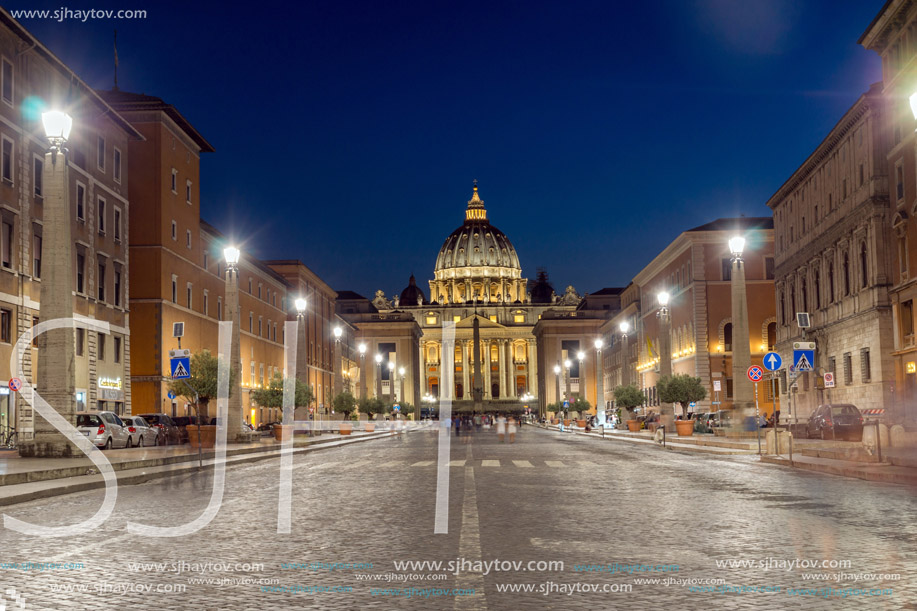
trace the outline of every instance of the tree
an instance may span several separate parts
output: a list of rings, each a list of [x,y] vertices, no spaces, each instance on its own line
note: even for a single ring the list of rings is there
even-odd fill
[[[586,413],[592,408],[591,404],[583,398],[578,395],[570,407],[570,411],[577,412],[580,414],[580,418],[584,418]]]
[[[169,390],[177,396],[184,397],[195,406],[199,423],[202,411],[206,413],[210,400],[218,395],[218,380],[219,360],[209,350],[205,349],[192,355],[190,362],[191,378],[182,380],[172,380],[169,385]],[[230,367],[229,395],[231,395],[235,377]]]
[[[284,379],[281,373],[276,372],[266,388],[254,389],[251,392],[251,399],[258,405],[262,407],[273,408],[283,408],[283,395]],[[297,379],[295,380],[294,407],[307,407],[313,400],[313,395],[312,388],[308,385]]]
[[[376,396],[371,398],[365,398],[360,400],[357,407],[359,412],[365,414],[369,417],[373,415],[379,415],[385,413],[386,409],[386,403]]]
[[[658,394],[661,401],[667,403],[678,403],[682,406],[683,415],[687,415],[688,404],[705,399],[707,392],[701,382],[700,378],[684,374],[661,377],[656,385]]]
[[[335,396],[332,401],[332,406],[335,412],[340,413],[344,415],[344,420],[349,420],[351,415],[357,409],[357,402],[353,395],[348,391],[344,391]]]
[[[641,390],[634,384],[617,386],[614,390],[615,403],[617,407],[622,408],[628,411],[632,411],[637,407],[643,404],[645,398]]]

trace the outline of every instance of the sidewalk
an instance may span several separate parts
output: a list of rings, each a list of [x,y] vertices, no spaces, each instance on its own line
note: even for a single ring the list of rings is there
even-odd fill
[[[842,460],[801,455],[794,452],[792,462],[787,455],[776,456],[772,455],[761,456],[761,462],[797,468],[824,473],[873,481],[917,486],[917,468],[905,466],[898,466],[886,462],[880,463],[865,463],[857,461]]]
[[[105,487],[105,483],[93,463],[87,458],[54,459],[50,458],[22,458],[13,450],[2,450],[0,454],[0,506]],[[119,484],[136,484],[159,478],[185,474],[198,471],[198,450],[192,450],[189,445],[126,449],[106,451],[104,455],[111,463]],[[297,454],[393,436],[396,432],[386,431],[370,433],[355,431],[349,436],[326,434],[316,437],[295,437],[293,452]],[[256,442],[244,444],[232,444],[227,447],[226,465],[240,464],[281,456],[281,443],[266,437]],[[202,452],[203,466],[214,465],[214,450],[208,449]]]

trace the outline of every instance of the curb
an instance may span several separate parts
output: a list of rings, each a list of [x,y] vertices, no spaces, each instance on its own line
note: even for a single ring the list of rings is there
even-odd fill
[[[840,476],[878,482],[909,485],[917,485],[917,474],[903,473],[889,469],[894,466],[890,463],[870,463],[869,468],[858,468],[845,465],[838,465],[807,462],[772,456],[762,456],[760,462]]]
[[[722,447],[722,449],[713,449],[721,446],[709,445],[704,445],[700,443],[680,443],[676,441],[667,441],[665,446],[651,438],[646,439],[619,435],[613,435],[602,437],[598,434],[575,431],[564,431],[564,433],[570,433],[596,439],[622,442],[655,447],[661,450],[674,451],[689,453],[697,453],[720,456],[734,456],[741,455],[745,456],[758,455],[756,450]],[[535,425],[544,430],[560,432],[558,429],[540,425]]]
[[[67,477],[65,482],[55,481],[63,478],[43,479],[0,487],[0,506],[6,506],[83,491],[105,488],[105,483],[98,473],[86,475],[84,466],[82,475]],[[147,482],[155,479],[198,472],[197,455],[193,455],[194,461],[180,461],[152,466],[154,470],[137,473],[128,473],[145,468],[141,466],[126,469],[116,470],[117,484],[133,485]],[[336,439],[293,448],[292,454],[299,454],[372,440],[396,436],[398,432],[386,431],[369,435],[347,439]],[[281,456],[282,449],[277,447],[259,451],[239,452],[233,457],[227,456],[226,466],[248,463]],[[213,464],[213,454],[209,459],[205,459],[204,466],[207,467]]]

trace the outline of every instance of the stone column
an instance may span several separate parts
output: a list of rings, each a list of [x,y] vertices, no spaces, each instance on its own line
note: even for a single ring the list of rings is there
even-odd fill
[[[499,378],[499,388],[500,386],[499,398],[509,398],[509,393],[507,392],[506,375],[507,368],[506,365],[506,339],[501,339],[497,341],[498,348]]]
[[[738,257],[733,260],[731,285],[732,291],[732,311],[733,333],[732,358],[733,394],[734,409],[747,411],[740,414],[741,418],[750,413],[754,405],[752,382],[747,377],[747,371],[751,364],[750,346],[744,261]]]
[[[64,153],[48,151],[44,156],[42,177],[44,189],[43,263],[39,315],[42,322],[73,318],[73,243],[71,231],[68,160]],[[52,329],[38,336],[37,381],[35,386],[42,399],[71,425],[75,425],[75,351],[73,326]],[[36,413],[33,417],[33,438],[19,443],[19,455],[33,457],[61,457],[82,456],[82,452],[46,420]]]
[[[506,394],[510,398],[516,398],[515,370],[514,355],[514,346],[512,340],[506,340],[505,345],[505,350],[507,366],[506,378],[507,390]]]
[[[595,363],[596,367],[596,408],[597,420],[599,424],[604,425],[605,419],[604,375],[604,351],[600,348],[596,348],[596,359]]]
[[[462,400],[467,400],[471,396],[469,368],[469,353],[471,349],[472,341],[466,340],[461,343],[462,355],[463,392]]]
[[[229,320],[232,324],[231,348],[230,353],[230,367],[234,376],[228,401],[227,440],[241,441],[240,436],[244,419],[242,400],[241,377],[240,333],[241,316],[239,294],[239,276],[237,268],[228,266],[226,272],[226,301]]]
[[[440,398],[452,401],[455,397],[455,386],[454,382],[455,364],[455,346],[454,341],[450,342],[443,340],[442,346],[441,359]]]
[[[482,342],[484,349],[484,358],[482,359],[484,366],[484,380],[485,394],[494,399],[498,398],[492,396],[492,369],[491,354],[492,340],[485,340]]]
[[[536,347],[534,339],[527,339],[527,365],[526,370],[527,374],[526,383],[526,390],[529,392],[536,389],[538,371],[537,366]]]

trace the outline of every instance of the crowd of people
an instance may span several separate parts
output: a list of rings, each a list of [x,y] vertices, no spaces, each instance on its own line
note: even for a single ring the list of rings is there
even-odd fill
[[[501,414],[473,413],[471,414],[455,414],[445,425],[455,430],[455,435],[461,439],[463,443],[470,443],[472,433],[488,433],[495,432],[500,442],[514,443],[516,434],[521,423],[517,417],[511,414]]]

